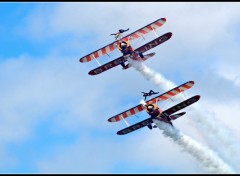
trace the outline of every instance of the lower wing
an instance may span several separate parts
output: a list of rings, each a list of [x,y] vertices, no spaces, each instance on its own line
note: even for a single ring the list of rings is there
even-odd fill
[[[119,135],[124,135],[131,132],[143,127],[148,125],[148,124],[152,123],[152,119],[151,118],[147,118],[149,119],[146,119],[133,125],[121,130],[116,133]]]
[[[122,56],[118,58],[99,67],[94,69],[95,70],[91,70],[89,73],[89,75],[96,75],[101,73],[112,68],[117,66],[121,64],[121,62],[125,62],[128,60],[122,57],[124,56]],[[155,53],[149,53],[151,54],[144,55],[144,58],[140,58],[139,56],[139,59],[140,61],[144,61],[151,57],[155,55]],[[130,66],[131,65],[127,64],[125,69],[129,68]]]

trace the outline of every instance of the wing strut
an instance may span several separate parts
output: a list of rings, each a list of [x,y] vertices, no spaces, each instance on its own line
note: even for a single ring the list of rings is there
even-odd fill
[[[156,32],[154,28],[151,26],[151,27],[153,30],[156,37],[157,39],[159,37]]]
[[[184,92],[185,91],[180,88],[182,87],[179,87],[180,93],[182,93],[182,94],[184,98],[184,100],[186,100],[186,96]]]
[[[96,61],[99,65],[100,66],[101,66],[100,62],[97,60],[93,54],[94,60],[96,60]]]
[[[130,126],[127,122],[122,116],[121,114],[120,117],[120,118],[124,120],[125,124],[129,127]]]
[[[110,57],[108,53],[106,53],[109,57]]]

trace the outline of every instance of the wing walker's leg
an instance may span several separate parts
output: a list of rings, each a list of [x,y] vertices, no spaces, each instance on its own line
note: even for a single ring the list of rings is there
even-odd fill
[[[120,115],[120,116],[126,124],[129,128],[129,125],[126,120],[121,116],[123,115]]]
[[[99,65],[100,67],[101,65],[95,57],[93,56],[96,61]]]

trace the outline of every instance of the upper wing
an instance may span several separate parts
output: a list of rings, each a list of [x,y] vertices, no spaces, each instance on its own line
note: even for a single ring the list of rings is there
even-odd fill
[[[194,81],[189,81],[179,86],[174,88],[169,91],[154,98],[153,98],[146,102],[148,104],[156,103],[157,101],[161,101],[166,100],[186,90],[191,88],[194,84]]]
[[[176,95],[190,88],[194,85],[194,81],[189,81],[177,87],[173,88],[173,89],[158,96],[154,98],[153,98],[146,102],[148,104],[156,103],[157,101],[161,101],[166,100],[171,97]],[[123,112],[108,119],[109,122],[115,122],[119,121],[123,118],[125,118],[129,116],[133,115],[141,111],[145,108],[142,104],[141,104]]]
[[[112,51],[116,48],[117,48],[117,44],[116,43],[118,42],[114,42],[110,44],[101,48],[102,49],[99,49],[79,59],[81,60],[78,61],[83,62],[88,62],[94,59],[95,58],[97,58],[108,53]]]
[[[143,110],[144,108],[144,106],[140,104],[140,105],[134,107],[119,114],[108,119],[109,122],[115,122],[119,121],[123,118],[125,118],[129,116],[133,115]]]
[[[123,40],[131,40],[136,39],[148,33],[154,29],[155,29],[162,26],[166,21],[166,19],[165,18],[161,18],[151,23],[136,31],[124,37]]]
[[[146,34],[154,29],[155,29],[163,25],[166,21],[166,20],[164,17],[153,22],[138,30],[124,37],[122,40],[131,40],[136,39]],[[116,48],[117,48],[117,44],[116,46],[117,41],[114,42],[97,50],[79,59],[80,62],[88,62],[92,60],[108,53],[112,51]]]

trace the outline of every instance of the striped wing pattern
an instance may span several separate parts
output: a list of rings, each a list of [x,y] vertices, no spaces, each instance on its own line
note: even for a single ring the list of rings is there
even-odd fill
[[[143,110],[144,108],[144,106],[140,104],[140,105],[137,106],[121,113],[115,116],[108,119],[109,122],[115,122],[119,121],[123,118],[125,118],[129,116],[133,115]]]
[[[166,19],[164,18],[160,18],[162,19],[157,20],[154,22],[138,30],[137,31],[130,34],[123,38],[122,40],[131,40],[136,39],[149,32],[153,30],[153,28],[155,29],[162,26],[166,21]],[[81,62],[88,62],[94,59],[95,57],[95,59],[112,51],[116,48],[117,48],[117,44],[116,46],[117,41],[116,41],[98,50],[91,53],[90,54],[83,57],[78,60]]]
[[[97,58],[108,53],[112,51],[117,47],[116,42],[115,42],[113,43],[112,43],[92,53],[80,59],[80,62],[88,62],[94,59],[95,58]]]
[[[193,81],[189,81],[189,82],[183,84],[165,93],[161,95],[146,102],[148,104],[156,103],[157,101],[161,101],[166,100],[186,90],[192,87],[194,83]]]
[[[161,101],[169,99],[169,98],[174,96],[190,88],[194,85],[194,81],[189,81],[169,91],[154,98],[146,102],[148,104],[156,103],[157,101]],[[135,107],[125,111],[119,114],[108,119],[109,122],[115,122],[119,121],[123,118],[127,118],[127,117],[135,114],[143,110],[144,108],[144,106],[140,104],[140,105],[135,106]]]
[[[162,26],[166,21],[166,19],[164,18],[160,18],[162,19],[157,20],[154,22],[144,27],[133,33],[128,36],[124,37],[123,40],[128,40],[126,39],[131,40],[136,39],[152,31],[154,31],[152,30]]]

